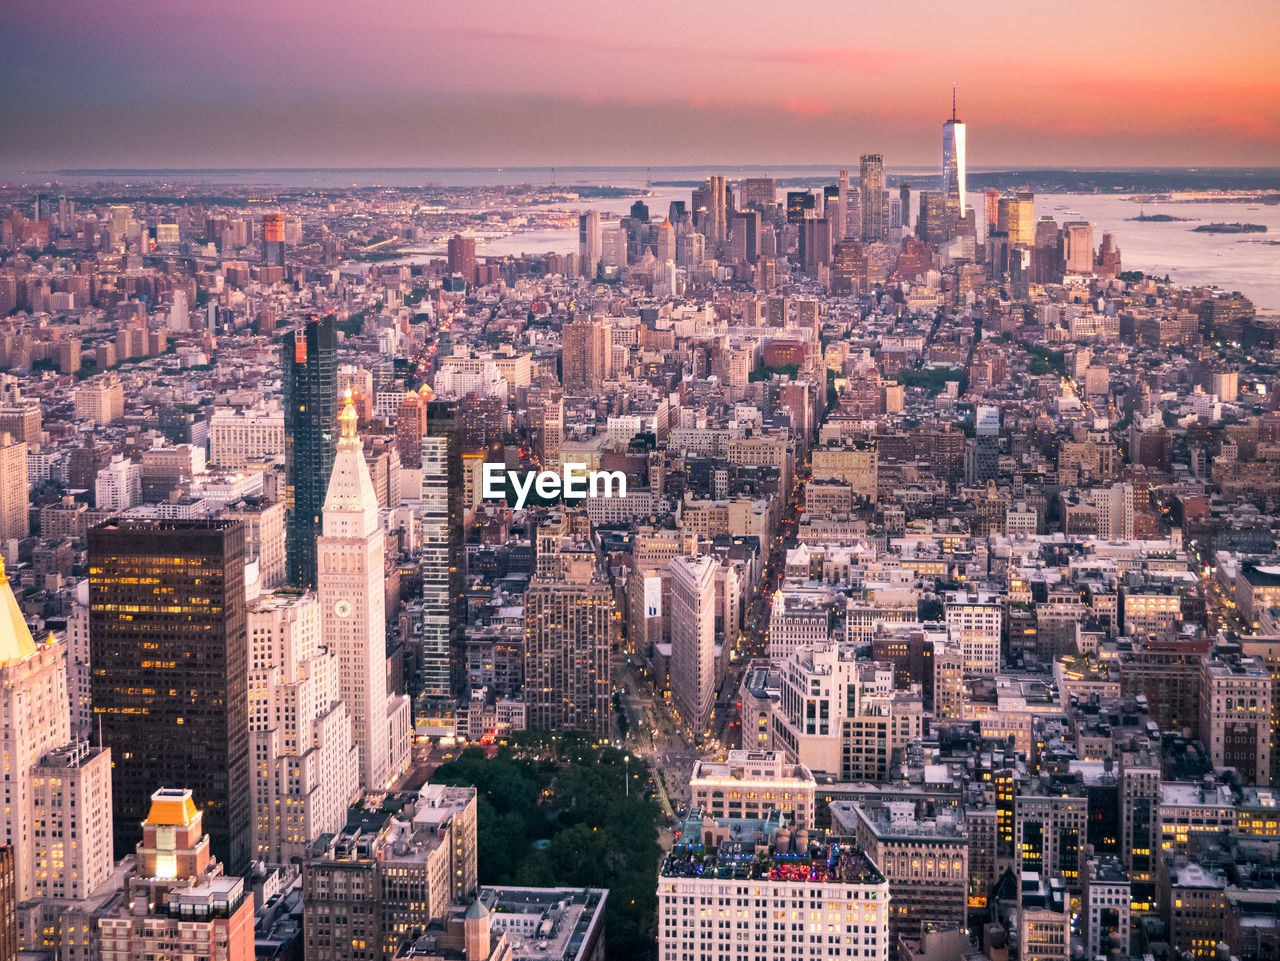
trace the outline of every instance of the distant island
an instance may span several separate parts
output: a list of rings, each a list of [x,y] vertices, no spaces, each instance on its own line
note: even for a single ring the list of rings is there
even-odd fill
[[[1195,232],[1235,234],[1233,233],[1267,233],[1267,225],[1235,222],[1237,223],[1214,223],[1201,225],[1191,229]]]
[[[1161,213],[1148,215],[1141,212],[1138,216],[1126,219],[1136,222],[1191,222],[1196,218],[1187,218]]]

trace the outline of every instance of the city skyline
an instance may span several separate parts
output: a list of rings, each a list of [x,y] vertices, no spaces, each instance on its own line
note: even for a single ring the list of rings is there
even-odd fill
[[[399,166],[736,163],[778,164],[834,160],[874,149],[899,164],[927,166],[936,156],[937,127],[950,113],[950,86],[959,83],[959,114],[976,128],[970,165],[1261,165],[1278,154],[1280,83],[1268,68],[1266,41],[1280,25],[1280,11],[1258,2],[1232,23],[1219,23],[1200,8],[1178,3],[1154,23],[1137,11],[1086,3],[1077,20],[1108,25],[1091,34],[1087,52],[1063,43],[1049,14],[993,3],[978,14],[920,2],[886,11],[845,9],[821,0],[790,12],[788,30],[753,5],[706,4],[693,11],[663,1],[638,18],[576,2],[548,12],[499,2],[484,24],[453,10],[384,3],[373,17],[357,15],[335,0],[299,10],[229,0],[213,15],[147,2],[111,12],[70,0],[0,15],[0,53],[12,67],[0,104],[0,119],[11,133],[0,153],[0,170],[88,167]],[[1001,27],[1019,23],[1019,43],[1000,43]],[[47,51],[60,52],[51,70]]]

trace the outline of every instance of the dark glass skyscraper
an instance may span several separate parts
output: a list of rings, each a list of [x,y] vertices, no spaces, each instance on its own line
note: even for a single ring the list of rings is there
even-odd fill
[[[233,874],[243,871],[249,863],[251,833],[244,530],[239,521],[166,521],[112,520],[89,533],[91,692],[94,712],[104,744],[113,750],[114,848],[118,858],[134,850],[154,791],[160,788],[189,788],[202,811],[214,854]]]
[[[332,316],[321,320],[313,318],[301,327],[284,334],[281,352],[285,417],[286,485],[285,497],[288,519],[286,546],[289,583],[298,588],[314,589],[316,585],[316,539],[320,532],[322,507],[336,452],[338,403],[336,355],[336,325]]]

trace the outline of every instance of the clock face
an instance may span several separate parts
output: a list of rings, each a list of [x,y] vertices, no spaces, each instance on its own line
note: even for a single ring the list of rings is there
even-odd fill
[[[333,609],[336,616],[343,618],[349,617],[352,611],[352,606],[349,601],[343,599],[336,602]]]

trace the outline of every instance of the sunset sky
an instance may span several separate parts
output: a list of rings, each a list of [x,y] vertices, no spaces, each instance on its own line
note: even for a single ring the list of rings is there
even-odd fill
[[[1275,165],[1280,162],[1280,4],[1270,0],[1118,0],[852,3],[847,0],[799,0],[787,3],[660,0],[622,4],[594,0],[482,0],[444,3],[433,0],[231,0],[195,3],[188,0],[7,0],[0,8],[0,170],[70,167],[374,166],[766,163],[771,164],[850,163],[863,151],[881,151],[890,166],[935,164],[953,80],[959,84],[961,117],[969,123],[969,166]]]

